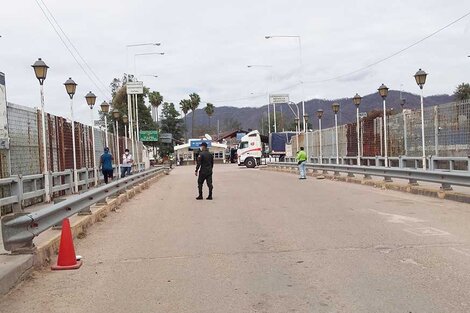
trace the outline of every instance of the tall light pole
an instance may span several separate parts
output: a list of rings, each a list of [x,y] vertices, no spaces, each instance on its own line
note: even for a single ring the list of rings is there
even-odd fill
[[[128,145],[127,140],[128,140],[127,129],[128,121],[128,117],[127,115],[123,115],[122,118],[124,124],[125,130],[124,134],[125,138],[125,148],[128,149]]]
[[[166,54],[163,52],[153,52],[151,53],[142,53],[134,54],[134,75],[137,75],[136,70],[136,57],[140,56],[157,55],[162,55],[162,56]]]
[[[96,100],[96,96],[90,91],[85,97],[88,105],[90,109],[91,124],[92,136],[92,141],[93,149],[92,147],[93,159],[94,180],[94,185],[97,186],[98,182],[98,173],[96,161],[96,149],[95,140],[94,123],[93,108],[95,104]]]
[[[120,113],[118,109],[116,107],[112,112],[115,122],[115,127],[116,133],[115,131],[116,141],[116,152],[117,156],[116,156],[118,172],[117,175],[118,179],[120,176],[120,167],[121,157],[119,149],[119,137],[118,120],[120,117]]]
[[[319,163],[322,164],[322,156],[323,158],[322,149],[322,121],[323,111],[322,109],[318,109],[317,112],[318,121],[319,125]]]
[[[305,115],[305,104],[304,100],[305,98],[305,94],[303,82],[303,68],[302,53],[301,36],[295,35],[271,35],[269,36],[265,36],[265,39],[278,38],[297,38],[299,47],[299,54],[300,72],[299,72],[302,95],[302,115]],[[303,126],[303,131],[306,132],[307,128],[307,126],[305,121],[304,119]]]
[[[295,120],[296,134],[296,143],[297,151],[299,151],[299,130],[300,118],[296,117],[295,116],[294,122]]]
[[[268,103],[268,134],[272,133],[271,132],[271,127],[270,108],[271,104],[270,97],[270,88],[273,86],[269,86],[267,89]],[[268,68],[270,69],[271,85],[273,84],[273,74],[272,65],[247,65],[247,68],[253,68],[257,67],[262,68]],[[274,122],[275,126],[274,127],[276,133],[276,123],[275,108],[275,104],[273,104],[274,108]]]
[[[386,96],[387,98],[389,88],[383,84],[378,88],[379,93],[383,100],[383,110],[384,130],[384,147],[385,167],[388,167],[388,134],[387,123],[386,102]]]
[[[356,92],[356,94],[353,98],[353,103],[355,104],[356,108],[357,128],[356,126],[357,138],[357,164],[358,166],[361,165],[361,154],[360,135],[360,124],[359,111],[359,107],[361,103],[362,98]]]
[[[77,84],[70,78],[64,83],[67,92],[70,98],[70,109],[71,119],[72,135],[73,165],[74,187],[74,192],[78,194],[78,177],[76,159],[76,153],[75,132],[74,118],[73,111],[73,97],[75,93]]]
[[[426,81],[427,73],[421,69],[419,69],[414,76],[417,83],[421,90],[420,101],[421,99],[421,118],[422,146],[422,156],[423,170],[426,170],[426,160],[425,141],[424,120],[424,105],[423,88]]]
[[[404,133],[403,131],[404,147],[404,154],[406,157],[407,153],[407,132],[406,117],[404,109],[405,103],[406,105],[406,100],[405,98],[401,98],[400,104],[402,108],[403,121]]]
[[[109,109],[110,105],[105,101],[103,101],[103,102],[100,106],[104,116],[105,124],[105,146],[108,147],[109,147],[108,138],[108,125],[107,116],[109,112]]]
[[[339,111],[340,107],[340,104],[335,102],[335,103],[332,104],[332,108],[335,116],[335,128],[336,146],[336,164],[339,164],[339,143],[338,130],[338,126],[337,115]]]
[[[126,45],[126,61],[127,69],[125,70],[129,71],[129,49],[132,48],[146,46],[159,46],[162,44],[158,42],[153,42],[151,43],[142,43],[132,44]],[[126,78],[129,78],[129,74],[128,72],[128,77]]]
[[[47,152],[46,147],[47,147],[46,140],[45,112],[44,109],[44,95],[43,84],[46,78],[48,69],[49,68],[40,57],[32,66],[34,70],[36,78],[37,78],[40,84],[41,111],[42,133],[42,139],[43,161],[44,188],[45,190],[45,202],[51,202],[50,193],[50,184],[48,172]]]
[[[309,150],[308,132],[309,131],[306,131],[307,132],[304,132],[305,138],[305,142],[306,148],[305,146],[307,156],[307,160],[310,161]],[[303,118],[304,122],[304,123],[308,125],[308,114],[304,114]]]

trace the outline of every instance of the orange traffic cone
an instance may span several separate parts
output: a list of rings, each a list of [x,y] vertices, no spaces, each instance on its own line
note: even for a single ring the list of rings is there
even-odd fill
[[[70,225],[69,219],[67,218],[63,220],[59,251],[58,256],[57,265],[51,266],[51,270],[61,270],[78,269],[82,265],[82,261],[80,260],[77,261],[73,243],[72,235]]]

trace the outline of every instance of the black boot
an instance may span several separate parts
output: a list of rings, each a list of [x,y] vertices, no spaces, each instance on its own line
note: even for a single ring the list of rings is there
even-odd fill
[[[195,199],[198,200],[203,200],[202,186],[199,187],[198,185],[198,188],[199,194],[197,198]]]
[[[213,199],[212,196],[212,188],[209,192],[209,194],[207,198],[205,199],[209,200],[212,200]]]

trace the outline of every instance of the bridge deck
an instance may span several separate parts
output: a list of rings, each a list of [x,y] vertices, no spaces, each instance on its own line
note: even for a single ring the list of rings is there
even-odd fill
[[[124,205],[117,213],[109,215],[104,222],[93,227],[84,239],[75,240],[77,253],[84,257],[84,265],[78,271],[60,272],[40,271],[1,300],[0,312],[147,312],[421,312],[470,312],[470,227],[470,205],[346,183],[311,179],[300,181],[294,175],[242,168],[231,165],[217,165],[214,173],[215,201],[195,201],[196,183],[192,167],[181,167]]]

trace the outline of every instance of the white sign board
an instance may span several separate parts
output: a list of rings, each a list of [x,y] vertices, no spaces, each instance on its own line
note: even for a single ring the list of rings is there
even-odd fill
[[[293,157],[293,154],[292,145],[288,144],[285,145],[286,157]]]
[[[143,82],[127,82],[126,86],[127,92],[127,94],[143,94]]]
[[[270,103],[275,104],[280,104],[289,103],[289,95],[287,94],[277,94],[273,95],[270,95]]]

